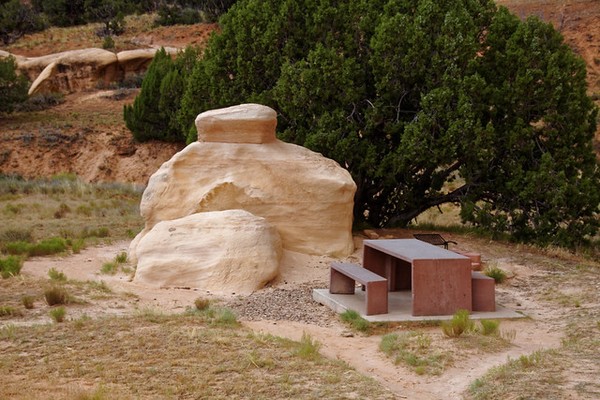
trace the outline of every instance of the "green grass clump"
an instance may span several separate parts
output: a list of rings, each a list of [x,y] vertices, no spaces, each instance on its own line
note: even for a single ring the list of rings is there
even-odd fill
[[[25,295],[24,294],[21,298],[21,301],[23,305],[26,309],[33,309],[34,307],[34,300],[35,300],[33,296]]]
[[[507,276],[506,272],[500,268],[494,265],[489,265],[491,266],[488,266],[484,269],[483,273],[489,277],[493,278],[496,283],[499,284],[503,283],[506,280]]]
[[[4,258],[0,258],[0,276],[4,279],[14,276],[19,275],[23,264],[22,258],[14,256],[9,256]]]
[[[119,264],[123,264],[127,262],[128,257],[126,252],[120,252],[115,258],[115,262]]]
[[[392,333],[383,336],[379,346],[380,350],[389,357],[393,359],[395,364],[404,364],[411,368],[417,375],[438,375],[442,373],[446,366],[452,362],[452,358],[448,352],[443,352],[433,347],[431,337],[427,334],[423,332],[413,331],[399,333]]]
[[[68,291],[63,287],[54,285],[44,290],[44,296],[46,303],[50,306],[65,304],[69,303],[69,296]]]
[[[371,327],[370,322],[361,317],[359,313],[354,310],[347,310],[340,314],[341,320],[346,323],[354,330],[365,333],[368,333]]]
[[[118,272],[118,267],[117,263],[113,262],[106,262],[102,265],[101,270],[100,269],[101,274],[110,275],[114,275]]]
[[[67,249],[67,243],[63,238],[57,237],[52,237],[36,243],[32,243],[23,241],[10,242],[4,244],[4,250],[9,254],[15,255],[38,256],[44,256],[51,255],[63,252]]]
[[[0,317],[9,316],[13,316],[18,315],[18,312],[14,307],[10,306],[0,306]]]
[[[317,341],[313,339],[310,335],[305,332],[304,331],[298,348],[296,349],[295,354],[300,357],[306,359],[314,359],[318,357],[321,344]]]
[[[50,268],[49,272],[48,270],[48,275],[51,280],[59,282],[64,282],[67,280],[67,276],[61,271],[59,271],[54,268]]]
[[[449,337],[458,337],[462,334],[468,331],[473,330],[473,323],[470,319],[469,315],[469,311],[465,310],[458,310],[453,316],[451,320],[442,322],[441,326],[444,334]]]
[[[63,306],[52,309],[49,313],[51,317],[56,323],[60,323],[64,321],[66,314],[66,310]]]
[[[496,320],[489,320],[483,319],[479,321],[481,326],[481,333],[486,336],[493,335],[498,335],[499,333],[499,328],[500,322]]]

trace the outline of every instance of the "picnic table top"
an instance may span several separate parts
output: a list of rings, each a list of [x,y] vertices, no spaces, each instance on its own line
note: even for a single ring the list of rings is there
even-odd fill
[[[460,259],[468,259],[468,257],[459,254],[422,241],[417,239],[385,239],[381,240],[364,240],[363,245],[377,250],[403,260],[411,262],[415,260],[437,260]]]

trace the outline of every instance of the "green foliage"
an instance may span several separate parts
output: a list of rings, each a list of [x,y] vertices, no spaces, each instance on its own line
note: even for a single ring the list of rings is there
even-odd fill
[[[64,272],[56,270],[55,268],[50,268],[49,272],[48,270],[48,275],[51,280],[59,282],[63,282],[67,281],[67,277],[64,273]]]
[[[122,264],[127,262],[127,257],[128,259],[127,252],[122,252],[115,256],[115,262],[118,264]]]
[[[22,36],[27,33],[39,31],[45,29],[46,24],[42,17],[27,3],[17,0],[0,1],[0,40],[6,45],[10,44]]]
[[[495,283],[500,284],[502,283],[506,280],[507,276],[506,272],[500,268],[494,265],[487,265],[483,272],[485,275],[494,279]]]
[[[172,4],[162,3],[158,9],[155,24],[161,26],[167,26],[180,24],[183,25],[189,25],[197,23],[201,21],[200,11],[192,8],[186,8],[178,4]]]
[[[9,316],[13,316],[18,315],[18,312],[14,307],[10,306],[0,306],[0,317]]]
[[[14,57],[11,56],[7,58],[0,58],[0,99],[3,99],[0,103],[0,113],[9,113],[13,111],[16,105],[24,102],[27,98],[29,84],[26,78],[16,73],[17,65]]]
[[[5,279],[18,275],[20,273],[23,263],[22,259],[20,257],[12,256],[7,256],[9,257],[0,258],[0,276]]]
[[[481,333],[486,336],[491,335],[498,335],[499,333],[499,328],[500,322],[497,320],[489,320],[483,319],[479,321],[481,326]]]
[[[341,320],[346,323],[350,325],[354,330],[365,333],[369,332],[371,327],[369,321],[368,321],[361,317],[359,313],[354,310],[347,310],[340,314]]]
[[[61,307],[52,308],[54,309],[50,310],[49,314],[53,320],[57,323],[59,323],[63,322],[66,315],[66,310],[64,307],[60,306]]]
[[[382,337],[379,348],[387,356],[394,359],[395,364],[403,363],[410,367],[419,375],[427,374],[434,375],[440,375],[444,369],[452,360],[451,356],[432,347],[431,342],[431,338],[427,333],[414,331],[409,331],[398,334],[394,333],[387,334]]]
[[[465,310],[458,310],[453,316],[450,321],[443,321],[441,325],[444,334],[449,337],[458,337],[464,333],[473,330],[474,326],[469,316],[469,311]]]
[[[145,75],[140,93],[136,98],[133,104],[124,106],[124,118],[127,126],[132,132],[135,139],[141,142],[150,140],[183,141],[176,115],[185,85],[185,79],[198,56],[198,50],[189,47],[184,51],[178,54],[176,60],[172,60],[163,47],[157,52]]]
[[[58,105],[64,103],[64,95],[61,93],[54,92],[50,93],[42,93],[33,95],[24,102],[16,105],[15,110],[21,112],[28,112],[39,111],[47,109]]]
[[[303,358],[308,359],[316,359],[319,355],[319,351],[321,344],[317,341],[313,339],[310,335],[305,332],[303,332],[300,342],[299,346],[296,351],[296,355]]]
[[[64,27],[83,24],[85,23],[84,0],[39,0],[34,3],[38,9],[46,14],[51,25]]]
[[[115,47],[115,43],[113,38],[109,35],[108,35],[104,37],[104,38],[102,46],[103,49],[112,49]]]
[[[118,267],[117,263],[113,262],[106,262],[102,265],[101,270],[100,269],[101,274],[111,275],[115,275],[118,271]]]
[[[599,227],[600,171],[592,147],[597,110],[586,94],[585,67],[552,26],[532,17],[523,22],[492,1],[447,1],[421,0],[413,2],[398,0],[320,2],[316,1],[243,0],[235,4],[220,20],[221,32],[211,38],[202,60],[195,65],[181,102],[177,117],[188,142],[194,140],[193,120],[201,111],[255,101],[272,107],[278,111],[280,138],[308,147],[338,161],[350,171],[357,186],[354,221],[364,220],[372,226],[406,225],[425,210],[446,203],[460,204],[463,221],[489,230],[512,235],[515,240],[574,246],[592,237]]]
[[[132,3],[126,0],[84,0],[84,7],[86,22],[102,22],[104,25],[103,29],[96,33],[100,36],[105,37],[115,35],[119,35],[123,33],[125,28],[124,16],[133,12],[135,8]]]

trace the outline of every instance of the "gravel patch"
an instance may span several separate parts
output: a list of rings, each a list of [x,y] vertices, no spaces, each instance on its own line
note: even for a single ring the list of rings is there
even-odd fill
[[[312,324],[319,326],[329,326],[333,321],[338,320],[337,315],[330,309],[314,301],[312,297],[312,289],[323,285],[307,283],[296,287],[288,289],[280,288],[269,288],[259,291],[247,296],[239,296],[227,302],[225,306],[234,311],[240,320],[246,320],[253,321],[262,320],[285,321],[294,321]]]

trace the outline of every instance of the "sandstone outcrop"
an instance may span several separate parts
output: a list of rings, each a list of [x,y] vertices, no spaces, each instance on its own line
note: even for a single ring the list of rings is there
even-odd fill
[[[263,219],[242,210],[230,210],[226,211],[198,213],[175,220],[159,222],[137,245],[138,260],[135,281],[151,286],[168,287],[192,287],[210,291],[219,294],[233,292],[239,294],[250,293],[261,288],[277,275],[282,252],[281,242],[276,230]]]
[[[16,60],[20,73],[33,82],[29,90],[29,94],[52,92],[70,93],[97,87],[99,83],[107,84],[122,79],[128,75],[143,73],[149,65],[158,49],[141,49],[124,51],[116,54],[107,50],[96,48],[89,48],[62,52],[39,57],[30,58],[19,56],[14,56]],[[178,50],[174,48],[165,48],[168,54],[175,55]],[[1,50],[0,57],[7,57],[11,54]]]
[[[275,136],[276,112],[270,108],[253,103],[200,114],[196,120],[200,141],[191,144],[164,163],[150,179],[141,201],[141,213],[145,220],[145,228],[130,245],[130,259],[147,269],[147,252],[146,235],[159,236],[155,231],[158,227],[164,233],[163,223],[192,216],[229,210],[242,210],[263,219],[278,232],[284,250],[313,255],[347,256],[353,252],[352,225],[353,199],[356,187],[349,173],[335,162],[305,148],[277,140]],[[176,243],[160,247],[157,240],[152,240],[156,253],[168,259],[178,247]],[[197,269],[203,270],[203,254],[199,253],[195,258]],[[209,229],[200,229],[209,241],[213,232]],[[151,278],[139,276],[136,272],[135,280]],[[232,244],[221,244],[224,248]],[[218,140],[222,136],[225,143]]]

